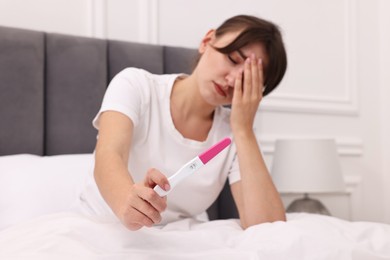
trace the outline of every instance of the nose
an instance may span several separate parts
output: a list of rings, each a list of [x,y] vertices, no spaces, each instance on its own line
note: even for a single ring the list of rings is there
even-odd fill
[[[225,79],[228,85],[228,87],[234,87],[236,78],[237,78],[239,71],[240,73],[240,68],[236,68],[229,71],[230,72],[226,75]]]

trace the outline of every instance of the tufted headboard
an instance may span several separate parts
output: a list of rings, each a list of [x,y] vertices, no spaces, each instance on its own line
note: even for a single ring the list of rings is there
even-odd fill
[[[91,121],[99,109],[108,83],[117,73],[126,67],[136,67],[145,69],[156,74],[185,72],[190,74],[197,50],[185,48],[145,44],[74,36],[5,27],[0,27],[0,155],[27,153],[42,155],[50,155],[80,153],[91,153],[95,145],[97,132],[92,126]],[[208,211],[210,219],[219,219],[237,217],[237,212],[227,183],[219,198]]]

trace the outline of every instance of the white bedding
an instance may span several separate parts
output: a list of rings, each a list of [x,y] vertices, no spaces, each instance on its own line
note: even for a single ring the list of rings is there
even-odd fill
[[[136,232],[125,229],[120,223],[69,212],[69,208],[76,193],[80,190],[86,173],[90,168],[88,155],[45,157],[21,155],[0,157],[0,259],[183,259],[347,259],[369,260],[374,259],[390,259],[390,225],[368,222],[351,222],[332,217],[309,214],[288,214],[288,222],[267,223],[255,226],[243,231],[236,220],[224,220],[205,222],[187,219],[172,223],[162,227],[144,228]],[[37,191],[40,193],[34,197],[32,193]],[[25,189],[17,188],[21,184]],[[49,174],[55,174],[55,178]]]
[[[111,222],[69,213],[58,213],[49,215],[11,227],[0,232],[0,259],[28,258],[39,259],[192,259],[320,259],[359,259],[363,260],[376,259],[390,259],[390,229],[388,225],[363,222],[352,223],[335,218],[309,214],[289,214],[287,222],[268,223],[255,226],[243,231],[239,226],[236,220],[223,220],[207,222],[199,222],[189,219],[176,222],[157,228],[144,228],[136,232],[127,230],[119,222]]]

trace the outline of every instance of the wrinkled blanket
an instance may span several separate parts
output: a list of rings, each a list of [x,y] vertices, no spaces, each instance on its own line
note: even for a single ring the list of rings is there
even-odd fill
[[[0,232],[0,259],[143,259],[167,259],[171,260],[180,259],[221,259],[225,260],[234,259],[337,259],[347,260],[352,259],[366,260],[375,259],[390,259],[390,225],[370,222],[351,222],[332,217],[302,213],[288,214],[288,221],[262,224],[242,230],[237,219],[202,222],[192,219],[184,219],[167,225],[141,229],[137,231],[129,231],[119,223],[72,213],[57,213],[43,216],[5,229]]]

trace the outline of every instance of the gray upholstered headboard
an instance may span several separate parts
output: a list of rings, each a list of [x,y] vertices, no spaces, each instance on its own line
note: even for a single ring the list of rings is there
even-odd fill
[[[99,108],[108,83],[119,71],[126,67],[135,67],[142,68],[156,74],[181,72],[190,73],[196,53],[194,49],[97,39],[11,28],[0,26],[0,155],[27,153],[42,155],[50,155],[80,153],[91,153],[95,145],[97,131],[92,127],[91,122]],[[216,203],[208,210],[211,219],[237,217],[237,212],[231,197],[230,190],[227,185]]]

